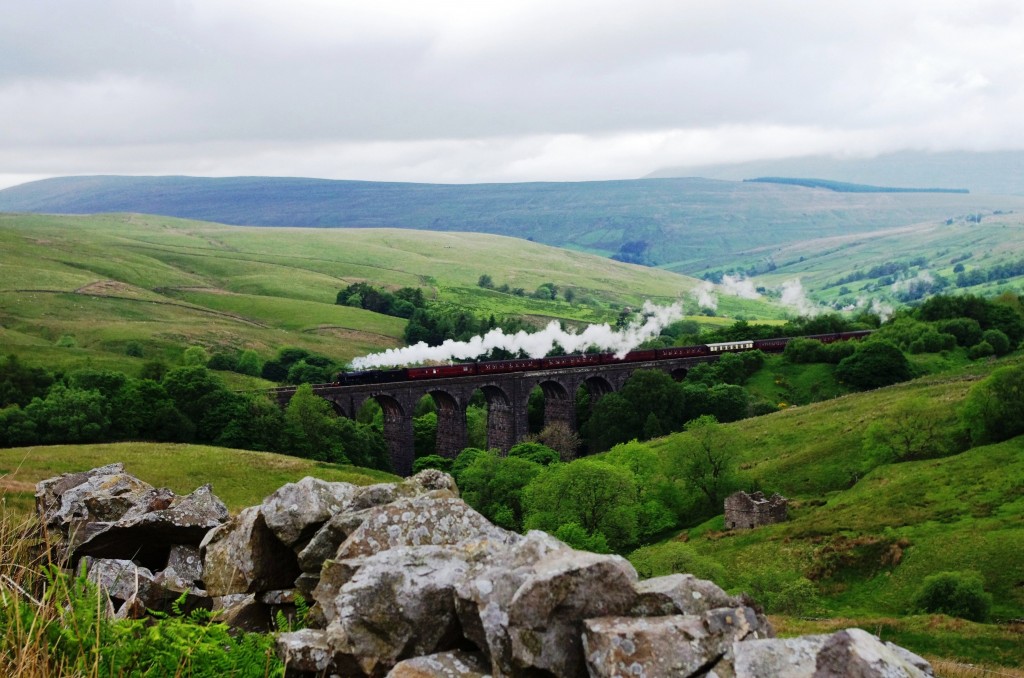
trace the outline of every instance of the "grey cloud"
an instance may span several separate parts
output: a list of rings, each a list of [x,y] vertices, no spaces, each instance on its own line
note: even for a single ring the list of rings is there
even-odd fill
[[[739,160],[775,154],[878,152],[905,147],[1020,147],[1024,142],[1017,122],[1024,110],[1024,11],[1018,1],[967,3],[948,1],[838,3],[644,0],[630,1],[363,3],[311,0],[283,3],[266,0],[101,0],[78,2],[0,0],[0,157],[14,159],[13,174],[124,171],[130,148],[141,155],[129,164],[166,167],[167,161],[146,154],[177,145],[180,173],[213,166],[235,168],[265,156],[327,176],[371,169],[390,178],[407,178],[428,170],[460,179],[512,177],[549,179],[624,176],[683,161],[708,162],[711,152],[748,153]],[[366,158],[387,143],[391,169]],[[313,166],[297,157],[315,147],[324,164]],[[444,150],[457,160],[424,156],[426,149]],[[80,170],[61,169],[68,156]],[[326,157],[344,148],[331,166]]]

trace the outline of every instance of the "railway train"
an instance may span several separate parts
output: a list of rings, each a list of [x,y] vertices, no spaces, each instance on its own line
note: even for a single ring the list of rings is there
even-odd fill
[[[668,359],[713,356],[724,353],[757,350],[768,352],[782,352],[791,337],[727,342],[698,345],[631,351],[620,359],[613,353],[588,353],[546,357],[472,362],[381,370],[356,371],[339,373],[336,378],[336,385],[358,385],[447,378],[578,367],[618,363],[648,362]],[[826,343],[862,338],[872,333],[871,329],[838,333],[811,335],[803,338],[816,340]]]

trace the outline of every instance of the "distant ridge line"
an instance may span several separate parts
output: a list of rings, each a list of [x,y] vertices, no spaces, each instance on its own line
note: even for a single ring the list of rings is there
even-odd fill
[[[749,183],[766,183],[801,186],[811,188],[818,188],[847,193],[934,193],[957,194],[968,194],[969,190],[965,188],[925,188],[891,187],[878,186],[811,178],[767,177],[759,177],[742,180]]]

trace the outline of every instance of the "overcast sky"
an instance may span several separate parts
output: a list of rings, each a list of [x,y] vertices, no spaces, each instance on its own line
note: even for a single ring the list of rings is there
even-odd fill
[[[460,182],[634,178],[665,166],[696,165],[815,154],[870,155],[899,150],[1024,150],[1024,3],[1019,0],[806,0],[451,1],[223,0],[0,0],[0,188],[44,176],[83,174],[269,175],[405,181]]]

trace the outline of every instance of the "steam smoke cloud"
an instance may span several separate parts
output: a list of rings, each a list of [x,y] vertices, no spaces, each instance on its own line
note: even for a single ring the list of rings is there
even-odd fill
[[[783,283],[781,290],[781,303],[794,309],[801,315],[806,316],[813,316],[818,314],[822,309],[808,298],[805,293],[799,278],[794,278]]]
[[[659,306],[647,301],[642,308],[642,317],[621,330],[613,330],[608,324],[590,325],[579,333],[562,330],[557,321],[553,321],[543,330],[532,334],[522,331],[507,336],[500,327],[464,342],[447,340],[440,345],[432,347],[423,342],[405,348],[391,349],[352,360],[352,368],[358,370],[386,367],[396,367],[432,361],[443,362],[455,359],[473,359],[484,355],[493,349],[501,349],[514,353],[522,351],[532,358],[544,357],[557,344],[570,354],[593,348],[612,352],[621,357],[647,340],[658,335],[664,327],[683,317],[682,302],[667,306]]]
[[[721,284],[727,293],[740,298],[749,299],[758,299],[761,295],[757,292],[753,281],[739,276],[734,277],[729,275],[723,275]]]
[[[691,293],[696,299],[699,307],[716,310],[718,305],[717,297],[714,293],[714,285],[710,282],[706,281],[692,290]]]

